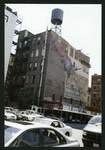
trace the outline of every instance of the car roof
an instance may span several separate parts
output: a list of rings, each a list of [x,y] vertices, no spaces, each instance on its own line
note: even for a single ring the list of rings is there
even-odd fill
[[[48,127],[47,128],[49,127],[47,124],[37,123],[34,124],[26,121],[22,122],[18,122],[17,124],[17,122],[5,121],[5,125],[13,127],[18,128],[22,130],[24,130],[32,128],[38,128],[36,127],[41,128],[46,127],[44,128]],[[51,128],[53,128],[52,126]]]

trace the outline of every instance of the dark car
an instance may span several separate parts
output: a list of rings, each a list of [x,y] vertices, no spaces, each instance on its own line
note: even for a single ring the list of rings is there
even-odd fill
[[[83,130],[82,143],[83,141],[84,147],[101,147],[101,141],[102,129],[101,131],[102,123],[102,119],[101,115],[95,115],[97,116],[93,116]]]

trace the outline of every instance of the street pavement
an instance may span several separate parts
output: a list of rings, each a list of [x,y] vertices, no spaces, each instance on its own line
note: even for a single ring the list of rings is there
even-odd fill
[[[80,147],[84,147],[82,141],[82,136],[83,128],[87,125],[85,124],[81,124],[77,123],[79,124],[75,123],[64,123],[67,125],[71,127],[72,127],[73,133],[72,137],[76,139],[77,139],[80,144]]]

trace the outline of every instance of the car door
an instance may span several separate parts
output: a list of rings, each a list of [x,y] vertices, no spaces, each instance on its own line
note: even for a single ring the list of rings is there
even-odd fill
[[[40,129],[30,129],[26,131],[16,138],[9,146],[10,147],[40,147],[42,142],[41,141],[40,133]]]

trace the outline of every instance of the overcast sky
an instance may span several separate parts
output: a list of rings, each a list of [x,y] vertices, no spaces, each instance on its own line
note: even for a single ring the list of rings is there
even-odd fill
[[[25,29],[34,34],[40,33],[45,31],[47,26],[49,30],[51,27],[51,18],[52,10],[56,8],[58,8],[62,9],[64,13],[63,16],[62,30],[62,34],[61,36],[71,45],[77,50],[82,49],[83,53],[90,57],[90,61],[91,67],[89,70],[89,87],[91,87],[91,75],[95,75],[93,74],[96,73],[101,76],[101,53],[102,47],[101,43],[102,37],[101,32],[102,20],[102,16],[101,11],[102,13],[102,8],[101,4],[9,4],[5,4],[10,7],[13,11],[17,11],[18,15],[19,16],[23,18],[21,29],[21,30],[25,30]]]

